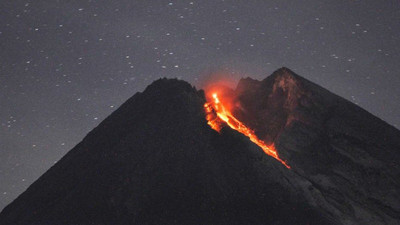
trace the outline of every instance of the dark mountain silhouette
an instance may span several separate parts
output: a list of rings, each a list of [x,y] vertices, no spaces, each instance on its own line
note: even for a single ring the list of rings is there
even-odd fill
[[[203,91],[199,91],[184,81],[161,79],[148,86],[143,93],[137,93],[93,130],[74,148],[0,213],[0,225],[39,224],[209,224],[400,224],[399,170],[400,154],[400,132],[394,128],[355,105],[302,78],[283,67],[262,81],[242,79],[234,92],[237,106],[233,114],[257,132],[257,136],[269,143],[274,142],[281,157],[292,166],[290,170],[266,154],[243,135],[225,126],[219,134],[207,125],[203,106],[205,99]]]

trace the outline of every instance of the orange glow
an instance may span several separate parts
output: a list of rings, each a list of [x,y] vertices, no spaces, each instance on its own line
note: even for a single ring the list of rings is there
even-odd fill
[[[243,134],[248,137],[251,141],[259,146],[267,155],[271,156],[277,160],[290,169],[290,166],[286,162],[279,158],[277,151],[273,144],[269,146],[263,141],[256,136],[254,131],[246,126],[232,115],[228,109],[223,104],[219,98],[217,93],[212,93],[212,103],[205,103],[204,106],[206,113],[206,118],[210,127],[215,130],[219,132],[222,128],[223,124],[226,124],[233,129]]]

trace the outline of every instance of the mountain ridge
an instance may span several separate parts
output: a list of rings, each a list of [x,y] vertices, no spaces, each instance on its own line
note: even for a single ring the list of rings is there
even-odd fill
[[[266,155],[243,135],[226,127],[219,133],[208,127],[204,111],[205,93],[186,82],[175,79],[159,79],[129,99],[87,135],[83,140],[0,213],[0,224],[160,224],[196,224],[200,223],[229,224],[306,224],[395,224],[400,220],[397,213],[400,209],[397,176],[399,172],[398,164],[397,139],[400,135],[398,130],[393,131],[379,119],[366,117],[372,127],[381,127],[384,132],[374,131],[368,132],[354,115],[360,112],[359,107],[349,107],[344,99],[335,95],[326,97],[330,92],[306,80],[286,68],[281,68],[262,81],[248,80],[238,82],[236,100],[242,107],[235,110],[235,114],[254,129],[264,140],[274,142],[279,153],[294,168],[289,170],[274,159]],[[248,118],[261,118],[259,127],[246,120],[247,112],[256,113]],[[382,147],[380,137],[364,138],[379,133],[387,138],[386,145]],[[285,79],[293,79],[288,83],[295,86],[295,93],[291,92],[293,86],[286,85]],[[334,111],[331,106],[332,102],[340,105]],[[382,149],[383,153],[375,153],[377,147]],[[274,134],[273,138],[266,136],[269,132]],[[272,122],[266,119],[273,118]]]

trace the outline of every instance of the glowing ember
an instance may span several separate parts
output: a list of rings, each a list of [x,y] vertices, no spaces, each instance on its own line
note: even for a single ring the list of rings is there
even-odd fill
[[[212,94],[213,103],[205,103],[204,107],[206,111],[206,118],[211,128],[219,132],[221,129],[224,123],[233,129],[243,134],[249,138],[253,142],[263,149],[265,153],[273,157],[284,165],[290,169],[290,166],[286,164],[286,162],[279,158],[277,151],[273,145],[268,146],[265,142],[259,139],[255,134],[255,132],[246,126],[232,115],[227,108],[223,105],[218,97],[217,93]]]

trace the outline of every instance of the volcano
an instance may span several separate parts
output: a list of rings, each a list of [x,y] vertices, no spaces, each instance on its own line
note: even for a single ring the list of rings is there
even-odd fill
[[[173,79],[161,79],[154,82],[142,92],[134,95],[93,130],[76,146],[0,213],[0,225],[51,224],[70,225],[105,224],[319,224],[400,224],[400,131],[352,103],[303,78],[286,68],[281,68],[260,82],[249,78],[241,79],[235,89],[228,89],[222,93],[199,90],[184,81]]]

